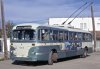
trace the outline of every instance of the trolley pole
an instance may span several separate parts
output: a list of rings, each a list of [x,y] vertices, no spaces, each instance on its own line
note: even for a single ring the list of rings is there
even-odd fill
[[[1,0],[0,1],[1,6],[0,4],[1,8],[0,11],[1,9],[1,16],[2,28],[3,41],[4,47],[4,59],[7,60],[8,58],[7,43],[7,39],[5,27],[5,23],[4,14],[4,10],[3,1]]]
[[[93,34],[94,46],[94,53],[96,50],[96,36],[95,25],[94,16],[93,7],[93,3],[91,6],[91,11],[92,23],[93,30]]]

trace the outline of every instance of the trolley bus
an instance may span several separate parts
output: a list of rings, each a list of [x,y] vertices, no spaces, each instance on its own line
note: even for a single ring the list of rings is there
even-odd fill
[[[56,26],[58,25],[50,26],[43,26],[36,24],[32,24],[28,23],[26,24],[20,24],[13,27],[11,34],[11,59],[15,61],[17,60],[18,61],[48,61],[48,64],[53,64],[53,62],[57,62],[58,59],[69,57],[80,55],[81,56],[85,54],[85,49],[83,48],[87,47],[89,53],[92,52],[92,34],[90,32],[79,29],[76,29],[72,27],[62,26]]]

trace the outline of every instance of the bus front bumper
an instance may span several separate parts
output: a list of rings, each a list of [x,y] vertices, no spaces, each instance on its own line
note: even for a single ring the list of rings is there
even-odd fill
[[[15,61],[15,60],[22,61],[47,61],[48,59],[48,53],[37,53],[34,55],[29,55],[26,57],[20,57],[14,56],[16,55],[11,56],[11,59]]]
[[[15,60],[20,61],[37,61],[37,58],[25,57],[12,57],[11,59],[15,61]]]

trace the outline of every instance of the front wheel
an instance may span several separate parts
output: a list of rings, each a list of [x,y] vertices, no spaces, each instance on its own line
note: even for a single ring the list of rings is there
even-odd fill
[[[54,63],[52,62],[57,62],[58,57],[57,53],[53,53],[53,51],[52,51],[49,53],[48,64],[51,65]]]

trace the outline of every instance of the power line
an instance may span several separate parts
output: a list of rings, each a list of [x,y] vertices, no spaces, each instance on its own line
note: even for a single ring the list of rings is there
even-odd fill
[[[78,16],[86,9],[92,4],[94,3],[92,1],[89,5],[84,8],[76,15],[74,19],[69,22],[68,24],[72,23],[73,20]]]
[[[62,25],[66,23],[69,19],[71,17],[78,11],[87,4],[87,2],[84,4],[72,13],[67,20],[62,23]]]

